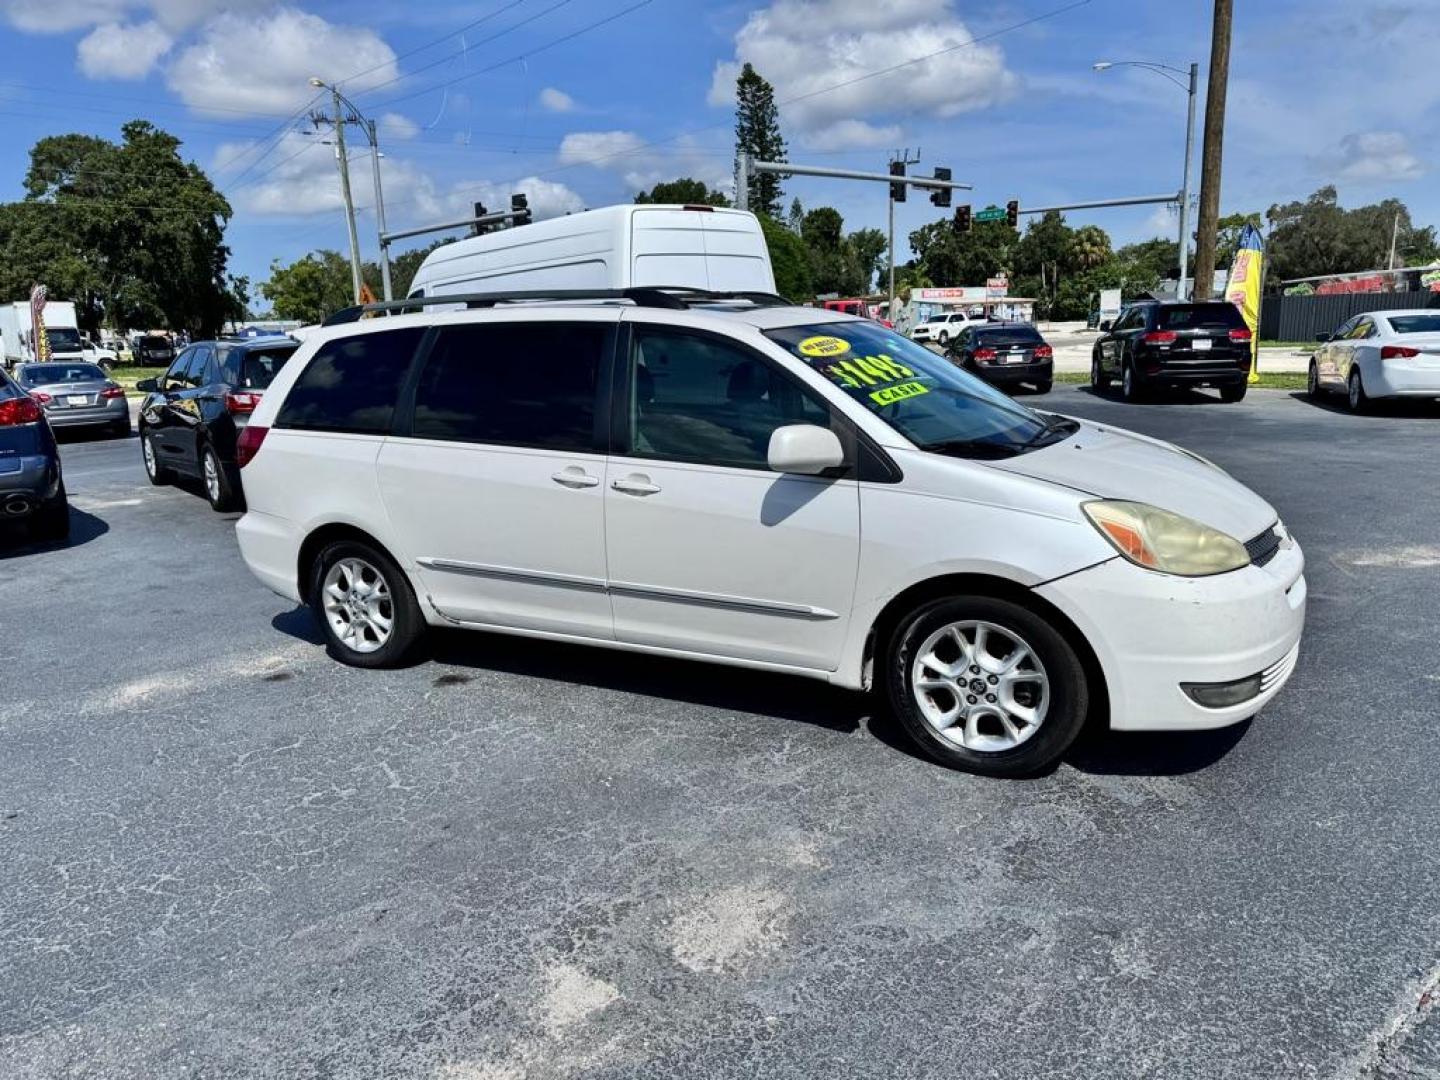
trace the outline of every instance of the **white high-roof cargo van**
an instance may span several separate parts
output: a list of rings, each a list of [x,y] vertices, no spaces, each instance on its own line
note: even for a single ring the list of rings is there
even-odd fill
[[[648,205],[611,206],[461,240],[436,249],[423,261],[412,282],[410,297],[548,289],[621,289],[640,286],[684,286],[715,291],[775,293],[776,287],[764,236],[757,218],[749,212],[704,206]]]

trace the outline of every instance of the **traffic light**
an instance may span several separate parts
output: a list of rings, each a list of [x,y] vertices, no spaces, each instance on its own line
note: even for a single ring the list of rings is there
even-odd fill
[[[1006,220],[1010,227],[1017,228],[1020,209],[1020,205],[1018,200],[1010,200],[1007,204],[1006,210],[1007,212]]]
[[[947,208],[951,206],[952,189],[947,187],[932,192],[929,200],[937,207]],[[937,180],[950,181],[952,177],[951,169],[946,167],[935,167],[933,177]]]
[[[532,221],[532,214],[528,206],[528,200],[526,195],[521,193],[511,195],[511,210],[520,215],[512,220],[512,226],[527,224]]]
[[[893,202],[905,202],[907,195],[907,185],[903,180],[899,183],[891,182],[890,187],[890,197]],[[902,161],[894,161],[889,164],[889,172],[892,177],[906,177],[906,163]]]
[[[486,215],[488,211],[483,203],[478,201],[473,204],[474,212],[474,217],[478,219]],[[480,236],[484,231],[486,227],[472,223],[470,227],[470,236]]]
[[[967,204],[956,208],[954,220],[954,228],[957,233],[964,233],[969,231],[971,227],[971,206]]]

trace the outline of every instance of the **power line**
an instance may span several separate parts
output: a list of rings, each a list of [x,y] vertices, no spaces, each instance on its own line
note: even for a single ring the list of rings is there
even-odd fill
[[[477,70],[371,106],[371,108],[386,108],[397,104],[493,71],[518,61],[525,60],[614,21],[650,4],[654,0],[638,0],[638,2],[544,44]]]
[[[373,66],[334,81],[339,85],[344,85],[349,82],[424,51],[453,37],[460,35],[525,2],[525,0],[514,0],[498,9],[438,38],[396,56],[391,61]]]

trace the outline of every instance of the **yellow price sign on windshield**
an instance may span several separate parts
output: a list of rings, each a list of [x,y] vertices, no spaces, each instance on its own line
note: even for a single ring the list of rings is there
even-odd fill
[[[919,382],[908,382],[882,388],[867,395],[880,406],[886,406],[910,398],[929,393],[929,389]]]
[[[821,359],[837,357],[849,352],[851,348],[850,344],[842,339],[834,336],[812,336],[801,341],[797,348],[803,356]]]

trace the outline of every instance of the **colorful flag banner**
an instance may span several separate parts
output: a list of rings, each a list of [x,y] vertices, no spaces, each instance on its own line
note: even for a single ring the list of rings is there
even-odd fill
[[[1261,298],[1261,286],[1264,252],[1264,241],[1258,229],[1248,223],[1243,230],[1231,269],[1224,297],[1239,308],[1250,333],[1251,364],[1249,382],[1254,383],[1259,381],[1258,365],[1259,321]]]
[[[52,358],[50,344],[44,321],[44,311],[47,295],[47,288],[40,283],[32,287],[30,298],[30,307],[32,322],[32,351],[35,361],[46,362]]]

